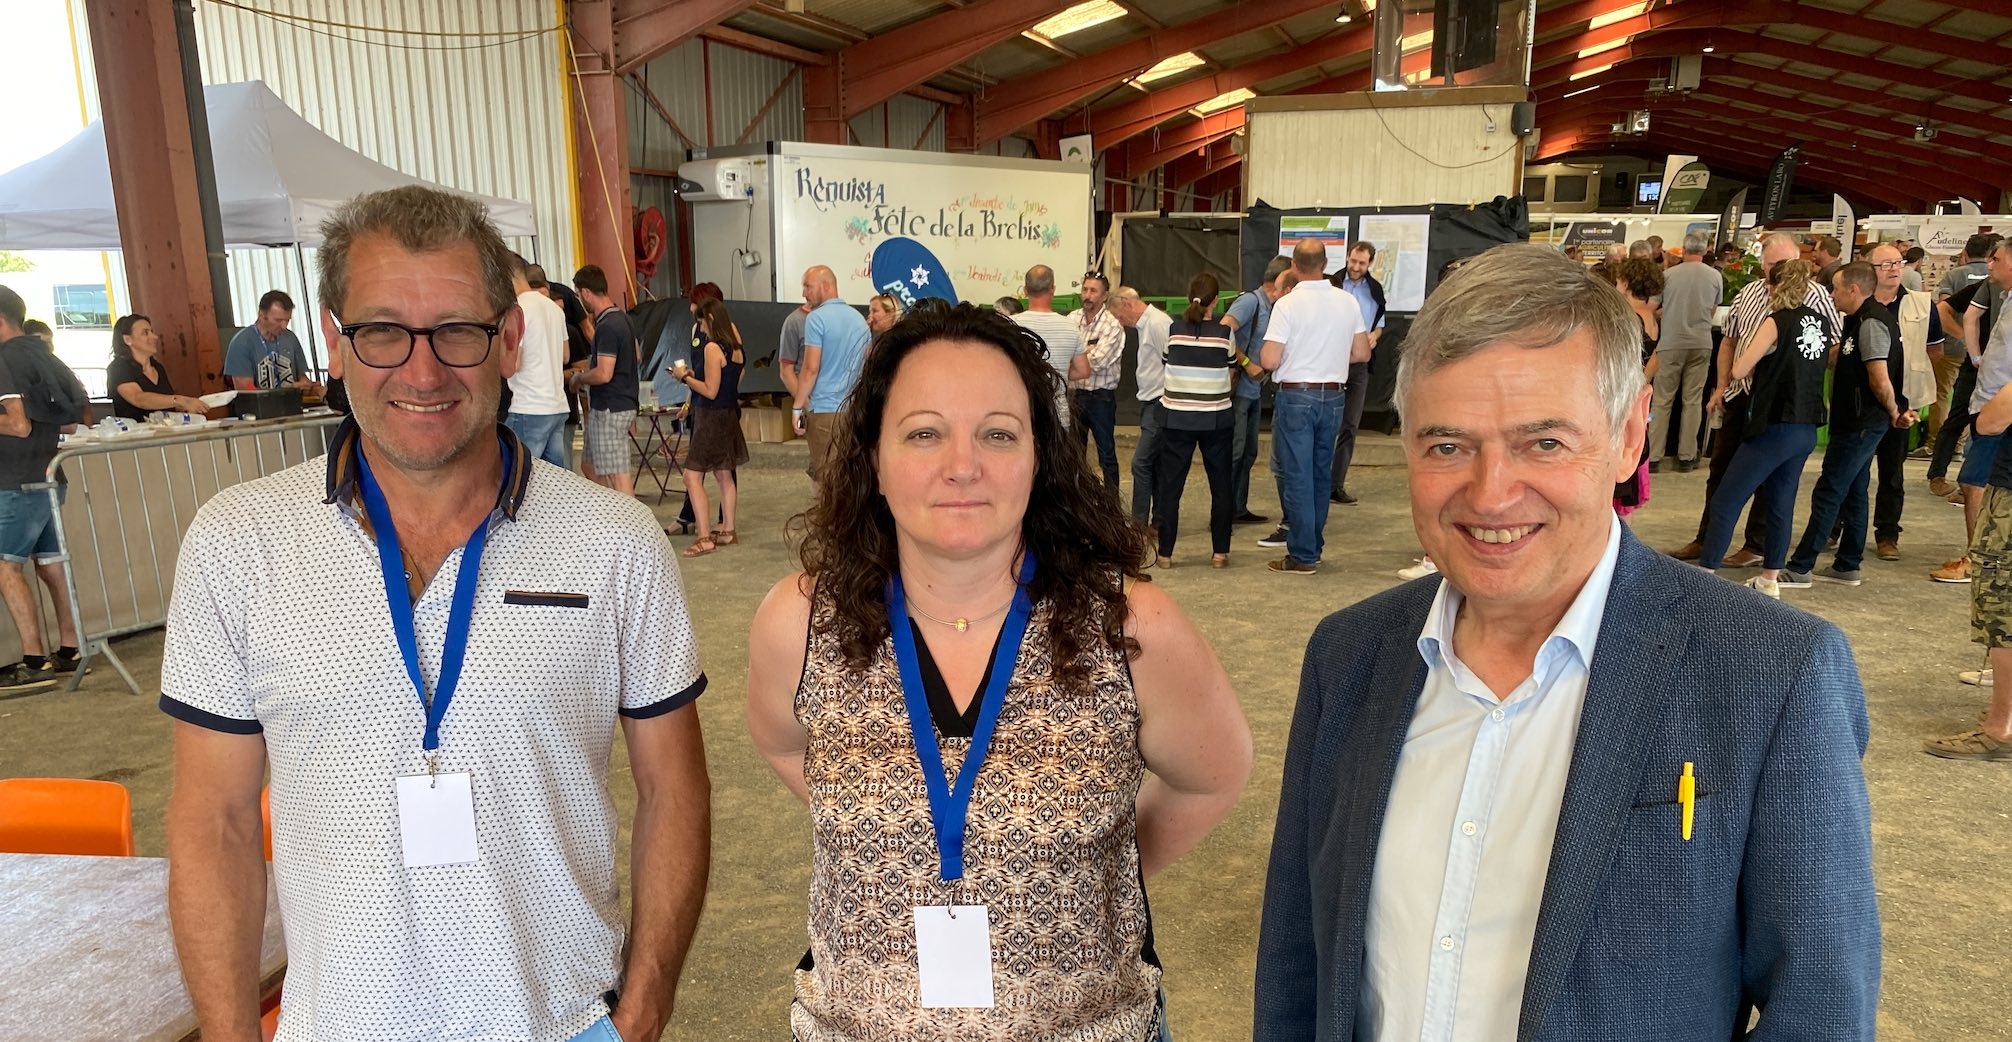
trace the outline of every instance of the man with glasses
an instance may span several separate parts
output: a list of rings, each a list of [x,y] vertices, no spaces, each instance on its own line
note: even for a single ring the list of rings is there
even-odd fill
[[[1079,407],[1073,412],[1083,425],[1078,429],[1082,437],[1095,439],[1100,467],[1106,486],[1114,490],[1119,489],[1119,469],[1115,447],[1116,391],[1121,375],[1125,342],[1123,328],[1108,305],[1109,280],[1099,271],[1084,274],[1081,287],[1082,306],[1071,316],[1078,328],[1090,374],[1073,393]]]
[[[162,668],[162,709],[175,718],[176,774],[168,811],[169,905],[185,982],[204,1038],[258,1039],[260,939],[268,881],[261,854],[260,788],[270,763],[272,854],[289,953],[281,1039],[339,1038],[377,1042],[505,1038],[542,1042],[659,1037],[706,889],[709,834],[708,782],[694,700],[705,687],[673,558],[649,509],[534,458],[496,417],[500,385],[516,366],[523,320],[512,293],[509,252],[478,202],[412,185],[351,200],[322,225],[321,326],[343,361],[354,413],[335,430],[327,457],[221,491],[200,509],[181,546]],[[618,721],[636,786],[626,938],[608,761]]]
[[[582,468],[587,477],[626,495],[634,495],[630,432],[640,402],[639,348],[629,317],[610,294],[608,278],[600,267],[588,264],[576,273],[574,285],[593,315],[593,348],[590,363],[570,376],[573,388],[587,387],[589,410],[585,426],[585,449]]]
[[[1877,278],[1872,299],[1893,318],[1901,337],[1894,344],[1901,361],[1895,366],[1904,379],[1894,387],[1900,398],[1918,405],[1933,394],[1936,382],[1929,350],[1938,350],[1944,335],[1927,294],[1906,292],[1902,279],[1904,260],[1899,248],[1888,243],[1873,247],[1866,256]],[[1905,428],[1887,429],[1876,454],[1877,468],[1873,530],[1878,558],[1890,561],[1900,560],[1899,540],[1905,499],[1905,464],[1913,434]]]

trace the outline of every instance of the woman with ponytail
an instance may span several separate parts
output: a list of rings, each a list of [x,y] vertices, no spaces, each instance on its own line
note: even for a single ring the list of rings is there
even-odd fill
[[[1171,568],[1178,530],[1180,502],[1195,451],[1199,446],[1210,488],[1211,567],[1227,567],[1233,511],[1232,476],[1233,421],[1232,396],[1234,374],[1241,361],[1228,328],[1214,318],[1219,289],[1217,277],[1204,272],[1189,281],[1187,309],[1173,322],[1165,354],[1165,383],[1163,399],[1166,417],[1156,470],[1159,519],[1157,566]]]
[[[1766,513],[1769,529],[1761,574],[1745,584],[1771,597],[1779,597],[1778,577],[1787,559],[1793,532],[1795,503],[1804,463],[1815,446],[1817,428],[1826,421],[1824,386],[1831,348],[1840,334],[1812,303],[1815,268],[1805,260],[1783,260],[1768,273],[1767,316],[1740,349],[1732,368],[1727,401],[1743,393],[1751,396],[1744,441],[1732,459],[1710,504],[1700,566],[1715,570],[1722,562],[1741,509],[1752,496]]]

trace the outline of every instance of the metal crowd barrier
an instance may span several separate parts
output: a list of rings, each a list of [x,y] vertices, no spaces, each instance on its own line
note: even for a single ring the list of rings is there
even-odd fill
[[[64,446],[51,461],[43,487],[51,499],[72,619],[78,633],[82,662],[67,687],[74,691],[82,681],[85,666],[100,658],[112,666],[136,695],[143,691],[109,643],[114,638],[164,626],[181,539],[199,507],[224,488],[276,472],[325,453],[329,432],[343,417],[332,413],[272,420],[243,421],[181,433],[137,434]],[[55,647],[53,626],[44,636],[45,647]],[[59,472],[68,478],[66,495],[56,479]]]

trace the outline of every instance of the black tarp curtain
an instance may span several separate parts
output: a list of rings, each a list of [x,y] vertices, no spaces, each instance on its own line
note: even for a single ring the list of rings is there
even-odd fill
[[[1278,253],[1282,218],[1304,216],[1350,217],[1352,242],[1355,217],[1383,214],[1429,214],[1426,294],[1436,289],[1440,271],[1454,260],[1474,256],[1498,244],[1528,241],[1528,209],[1525,199],[1518,195],[1476,205],[1442,204],[1428,206],[1276,209],[1260,201],[1251,207],[1241,226],[1241,286],[1257,286],[1267,262]],[[1386,315],[1384,333],[1372,357],[1369,396],[1362,426],[1387,433],[1395,428],[1398,420],[1392,401],[1396,362],[1414,313],[1392,311]]]

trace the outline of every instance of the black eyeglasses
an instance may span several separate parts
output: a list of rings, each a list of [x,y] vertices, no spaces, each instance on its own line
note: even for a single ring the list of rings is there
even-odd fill
[[[444,365],[456,368],[474,368],[487,360],[494,339],[501,331],[500,325],[491,323],[454,322],[428,327],[412,327],[397,323],[379,321],[338,325],[340,334],[350,339],[357,361],[373,368],[393,369],[402,366],[410,358],[417,337],[426,337],[435,356]]]

